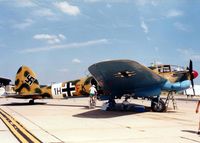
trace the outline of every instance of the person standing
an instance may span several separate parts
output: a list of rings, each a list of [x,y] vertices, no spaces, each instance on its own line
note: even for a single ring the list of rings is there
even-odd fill
[[[96,105],[96,97],[97,91],[95,87],[95,85],[92,85],[89,90],[90,91],[90,95],[89,108],[97,106]]]
[[[200,101],[200,99],[197,104],[196,111],[196,113],[199,113]],[[199,127],[197,133],[199,136],[200,134],[200,118],[199,120]]]

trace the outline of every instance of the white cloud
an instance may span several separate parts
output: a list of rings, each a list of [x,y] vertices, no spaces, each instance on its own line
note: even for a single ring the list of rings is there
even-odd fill
[[[149,31],[148,27],[147,26],[143,20],[142,20],[140,25],[144,32],[145,33],[147,34]]]
[[[57,7],[57,8],[63,12],[69,14],[67,15],[76,16],[79,14],[80,14],[80,10],[78,6],[74,6],[69,4],[69,3],[65,1],[66,2],[57,2],[53,4]]]
[[[78,64],[82,62],[78,59],[76,58],[72,60],[73,63],[77,63]]]
[[[169,10],[166,15],[167,18],[176,17],[184,15],[183,14],[183,12],[182,11],[173,9],[174,10]]]
[[[185,25],[179,22],[175,22],[174,25],[178,30],[189,32],[189,28]]]
[[[34,39],[44,41],[50,44],[60,43],[61,41],[65,39],[65,36],[61,34],[57,35],[42,34],[37,34],[33,36]]]
[[[37,5],[30,0],[16,0],[17,5],[15,6],[22,7],[33,7]]]
[[[78,48],[91,46],[100,44],[104,44],[108,43],[108,40],[106,39],[97,39],[99,40],[94,40],[78,43],[65,44],[61,45],[55,45],[46,47],[34,48],[25,49],[19,53],[31,53],[45,51],[56,50],[63,49]]]
[[[25,19],[22,23],[18,23],[13,26],[14,28],[21,29],[25,29],[33,24],[35,22],[31,19]]]
[[[49,17],[54,16],[56,15],[50,10],[52,9],[42,8],[44,9],[35,10],[33,13],[34,15],[42,17],[47,17],[45,16]]]
[[[67,38],[62,34],[59,34],[58,37],[63,40]]]

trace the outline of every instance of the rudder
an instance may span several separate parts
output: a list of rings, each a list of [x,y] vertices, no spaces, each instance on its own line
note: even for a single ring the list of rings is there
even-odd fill
[[[29,67],[25,66],[21,66],[17,72],[15,82],[15,91],[20,94],[28,94],[41,93],[41,91],[39,83],[37,79],[36,80],[36,75]]]

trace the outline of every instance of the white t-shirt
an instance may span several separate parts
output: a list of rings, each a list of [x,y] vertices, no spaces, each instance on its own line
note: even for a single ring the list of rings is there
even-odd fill
[[[90,90],[90,94],[95,94],[97,91],[95,87],[91,86],[89,90]]]

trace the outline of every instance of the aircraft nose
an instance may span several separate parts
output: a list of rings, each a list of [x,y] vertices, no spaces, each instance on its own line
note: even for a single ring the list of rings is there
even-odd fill
[[[196,78],[198,76],[198,72],[194,70],[192,72],[194,78]]]

